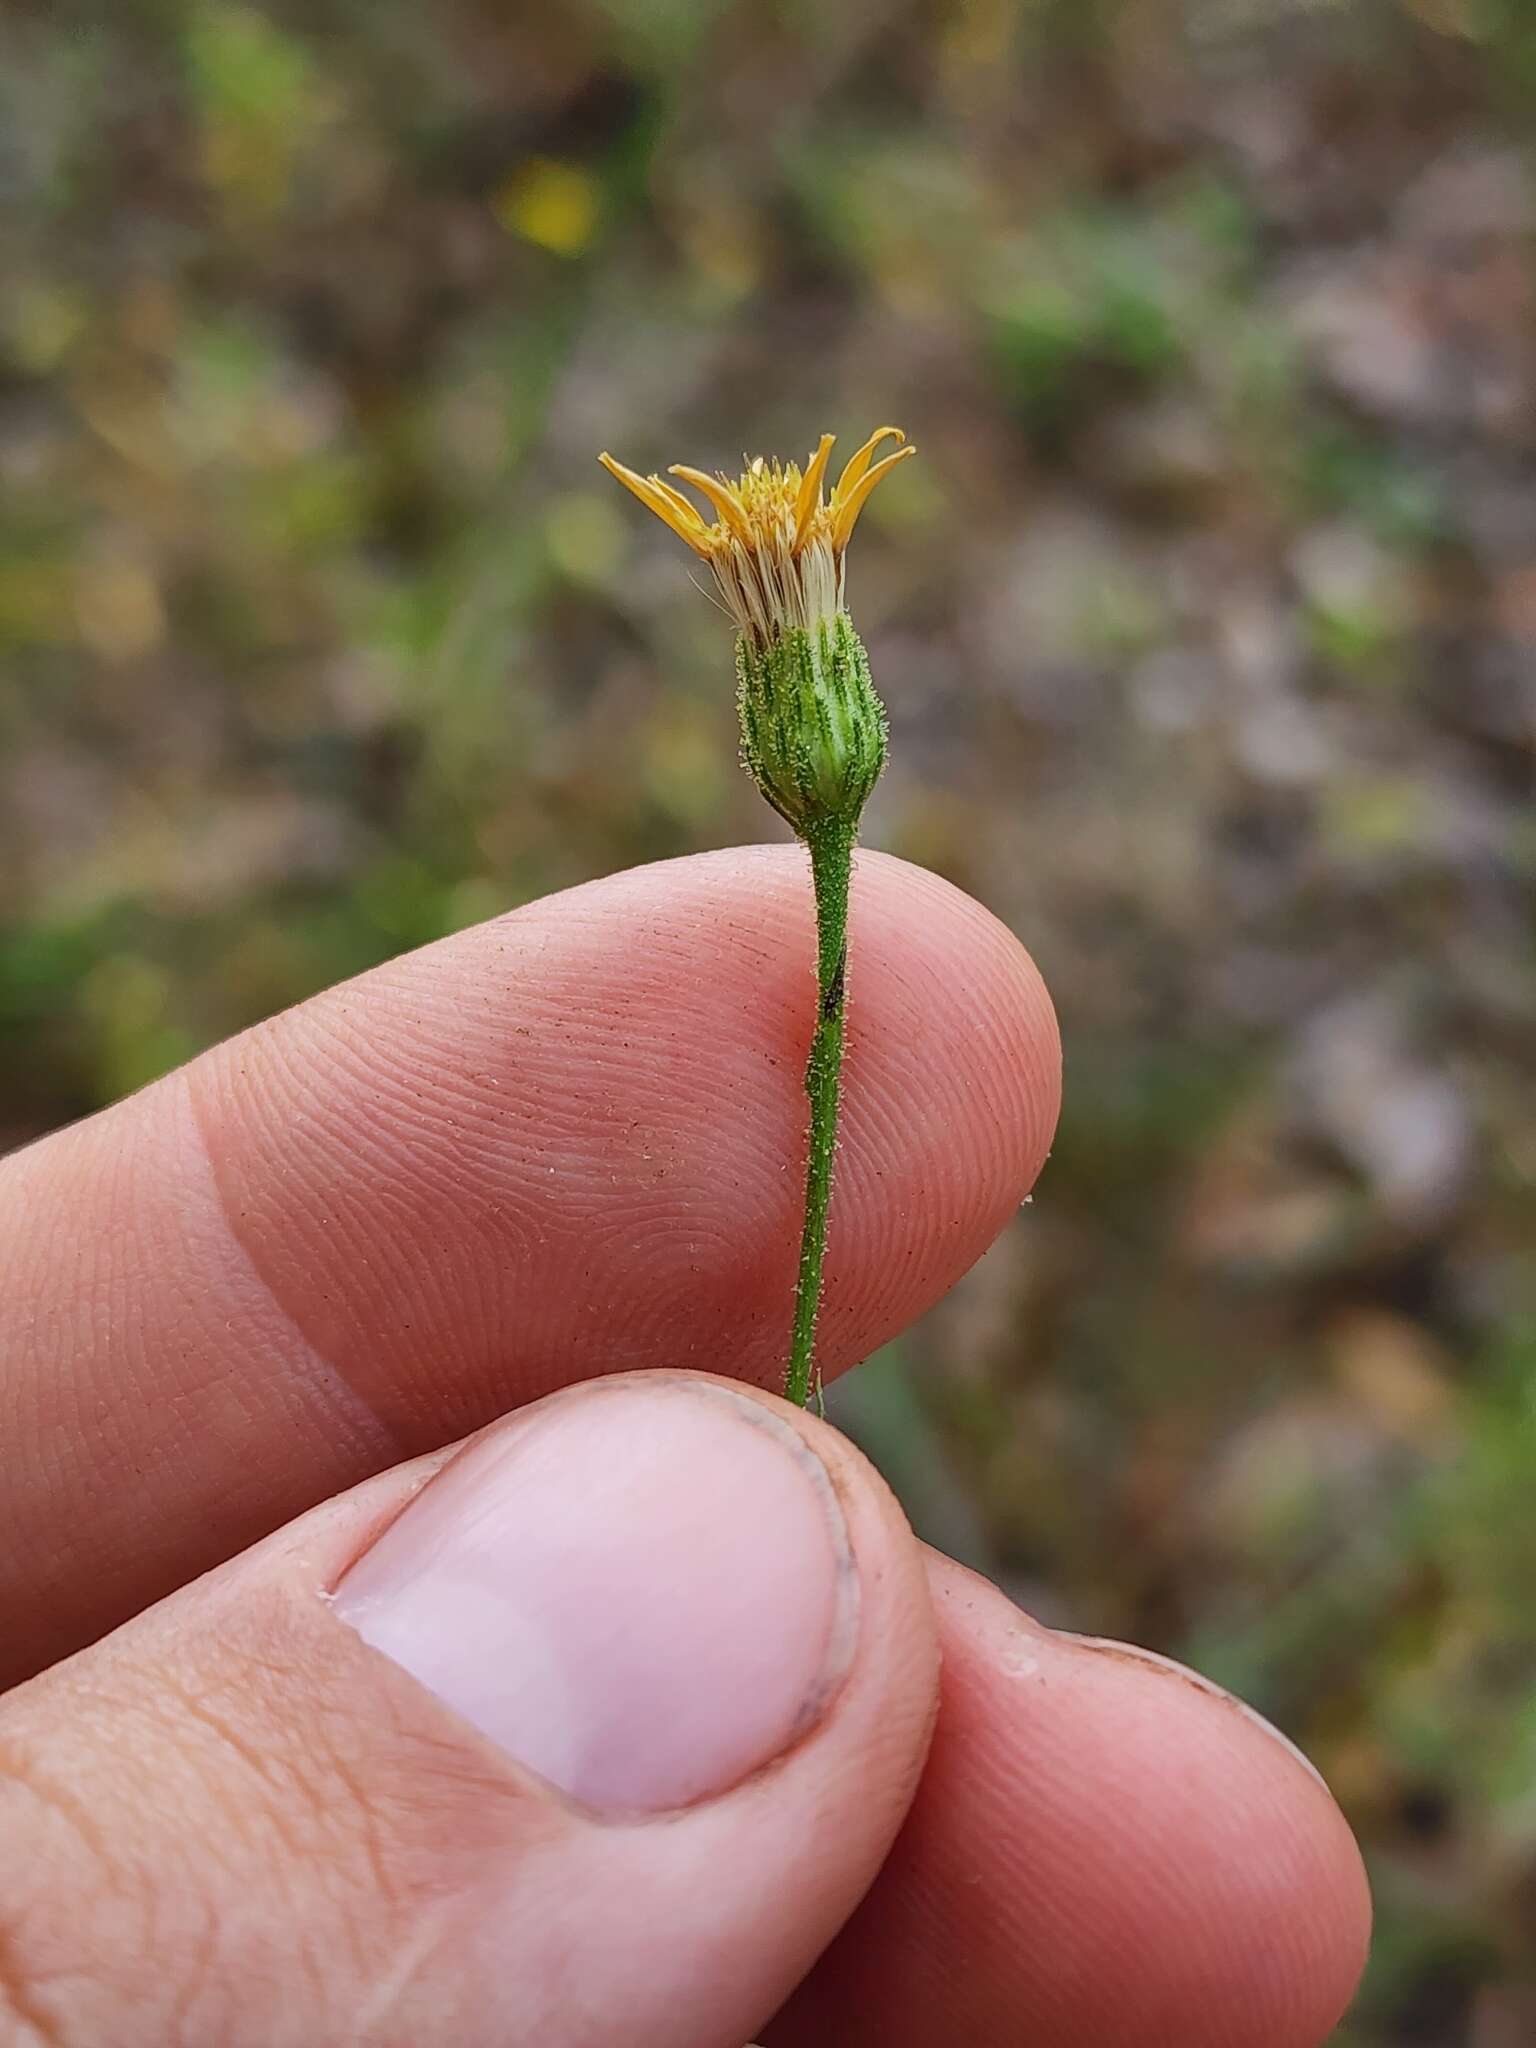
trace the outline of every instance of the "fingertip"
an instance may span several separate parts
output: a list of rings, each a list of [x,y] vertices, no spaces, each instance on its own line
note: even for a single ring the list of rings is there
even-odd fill
[[[814,907],[803,847],[735,847],[607,876],[410,956],[284,1020],[228,1086],[224,1119],[237,1141],[215,1143],[228,1211],[241,1219],[245,1247],[290,1316],[409,1447],[414,1441],[416,1331],[397,1343],[380,1301],[380,1256],[387,1290],[441,1302],[451,1351],[449,1428],[463,1429],[580,1371],[655,1364],[730,1364],[742,1379],[773,1385],[781,1375],[803,1199],[804,1065],[814,1014]],[[827,1378],[870,1354],[938,1300],[1002,1231],[1040,1171],[1060,1103],[1060,1047],[1049,997],[1026,951],[998,920],[943,879],[888,856],[859,853],[852,886],[847,1059],[818,1348]],[[327,1245],[368,1246],[369,1271],[313,1258],[322,1219]],[[374,1173],[362,1186],[338,1135],[364,1128]],[[296,1126],[322,1140],[295,1156]],[[288,1055],[302,1029],[303,1062]]]
[[[936,1556],[929,1568],[942,1654],[941,1706],[928,1766],[898,1843],[860,1912],[790,2009],[783,2038],[806,2048],[860,2038],[908,2048],[945,2036],[987,2047],[1027,2037],[1038,2048],[1114,2040],[1122,2048],[1319,2048],[1349,2004],[1363,1967],[1371,1912],[1362,1864],[1346,1824],[1320,1780],[1282,1738],[1219,1690],[1165,1660],[1040,1629],[989,1583]]]
[[[1255,2037],[1288,2048],[1310,2048],[1327,2037],[1352,2000],[1368,1958],[1372,1911],[1368,1880],[1356,1840],[1322,1775],[1300,1748],[1248,1704],[1188,1667],[1135,1645],[1056,1633],[1052,1647],[1090,1702],[1090,1733],[1117,1731],[1156,1786],[1148,1806],[1154,1822],[1182,1829],[1191,1861],[1204,1866],[1203,1882],[1192,1871],[1182,1909],[1191,1918],[1208,1913],[1224,1939],[1220,1966],[1235,2025],[1242,2010],[1257,2011],[1270,2030]]]
[[[1102,2025],[1127,2042],[1253,2043],[1255,2048],[1317,2048],[1346,2010],[1365,1964],[1371,1913],[1367,1880],[1355,1839],[1320,1775],[1294,1745],[1243,1703],[1188,1668],[1130,1645],[1048,1631],[1030,1621],[997,1589],[945,1561],[932,1577],[946,1663],[946,1720],[980,1751],[970,1774],[1027,1756],[1033,1795],[1024,1831],[1013,1839],[1013,1868],[1055,1929],[1062,1947],[1043,1961],[1053,1976],[1074,1953],[1088,2002],[1074,2017],[1082,2040]]]

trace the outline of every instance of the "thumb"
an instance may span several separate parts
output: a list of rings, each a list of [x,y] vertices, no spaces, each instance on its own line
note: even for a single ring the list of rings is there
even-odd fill
[[[699,1375],[651,1373],[588,1383],[518,1413],[460,1449],[383,1476],[319,1510],[0,1702],[0,2017],[8,1999],[22,2038],[66,2044],[394,2044],[539,2043],[541,2048],[737,2048],[761,2029],[856,1904],[885,1856],[921,1769],[936,1696],[935,1636],[918,1549],[884,1486],[845,1440],[772,1397]]]

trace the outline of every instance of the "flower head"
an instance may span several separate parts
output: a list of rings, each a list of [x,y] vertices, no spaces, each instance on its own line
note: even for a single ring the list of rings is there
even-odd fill
[[[601,462],[710,566],[718,589],[741,634],[762,647],[797,627],[811,632],[843,611],[845,550],[852,530],[873,489],[900,461],[915,452],[898,427],[882,427],[852,456],[828,495],[823,486],[835,437],[825,433],[804,467],[756,457],[736,480],[674,464],[668,473],[695,487],[717,515],[711,523],[682,492],[655,474],[643,478],[603,452]],[[876,450],[892,437],[902,446],[876,460]]]

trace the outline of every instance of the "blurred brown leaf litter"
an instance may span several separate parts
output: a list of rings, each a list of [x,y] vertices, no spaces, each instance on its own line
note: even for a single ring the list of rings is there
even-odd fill
[[[969,887],[1026,938],[1057,995],[1068,1051],[1067,1116],[1036,1201],[948,1304],[842,1393],[839,1413],[887,1464],[923,1526],[1055,1619],[1169,1648],[1243,1690],[1318,1757],[1368,1843],[1381,1923],[1371,1981],[1338,2040],[1352,2048],[1504,2048],[1536,2038],[1536,1085],[1536,489],[1536,17],[1522,0],[788,0],[581,0],[557,10],[322,0],[276,7],[32,0],[0,27],[0,1140],[14,1143],[131,1088],[220,1035],[394,952],[601,869],[758,834],[756,802],[736,772],[719,630],[664,544],[608,502],[591,451],[800,449],[821,425],[900,417],[925,453],[868,511],[856,600],[895,730],[869,837]]]

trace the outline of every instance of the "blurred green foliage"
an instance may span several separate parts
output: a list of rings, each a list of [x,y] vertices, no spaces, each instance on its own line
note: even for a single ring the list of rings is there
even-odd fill
[[[1536,199],[1528,159],[1536,22],[1525,0],[899,0],[494,4],[22,0],[0,25],[0,1142],[18,1142],[143,1083],[212,1039],[393,953],[600,870],[764,830],[734,760],[727,645],[662,533],[615,501],[592,456],[719,462],[899,419],[925,454],[871,506],[854,567],[859,615],[896,729],[871,838],[949,873],[1022,932],[1056,991],[1067,1049],[1067,1113],[1037,1200],[946,1306],[835,1399],[931,1531],[1052,1619],[1154,1642],[1240,1687],[1319,1758],[1367,1842],[1381,1912],[1378,1950],[1349,2048],[1504,2048],[1536,2038],[1536,1201],[1533,737],[1536,733]]]

